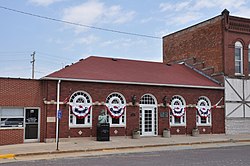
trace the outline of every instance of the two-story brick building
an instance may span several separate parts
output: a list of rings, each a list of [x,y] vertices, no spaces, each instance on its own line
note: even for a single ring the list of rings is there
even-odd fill
[[[229,11],[225,9],[221,14],[215,17],[192,26],[163,37],[163,58],[165,64],[184,62],[195,70],[197,70],[216,80],[225,87],[225,98],[224,96],[226,111],[226,129],[227,133],[250,133],[250,53],[250,19],[233,16],[229,15]]]

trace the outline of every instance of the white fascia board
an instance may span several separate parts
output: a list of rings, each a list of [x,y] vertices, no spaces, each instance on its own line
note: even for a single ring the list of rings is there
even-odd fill
[[[189,85],[173,84],[165,84],[151,83],[137,82],[133,82],[117,81],[98,80],[81,79],[65,78],[49,77],[43,77],[42,80],[56,80],[67,81],[84,82],[89,82],[100,83],[104,83],[121,84],[126,84],[137,85],[141,85],[158,86],[175,87],[189,88],[193,88],[208,89],[213,89],[224,90],[224,87],[207,86],[201,86]]]

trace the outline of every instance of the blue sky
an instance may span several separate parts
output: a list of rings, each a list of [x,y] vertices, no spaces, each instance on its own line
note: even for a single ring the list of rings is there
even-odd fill
[[[40,78],[69,64],[77,62],[78,60],[93,55],[98,56],[153,61],[162,61],[162,42],[161,37],[170,33],[200,22],[220,14],[226,7],[232,15],[250,18],[250,1],[244,0],[185,0],[187,1],[176,0],[99,0],[0,0],[0,6],[9,8],[38,15],[96,27],[121,31],[159,37],[158,39],[115,33],[77,26],[57,22],[30,16],[14,12],[0,8],[1,31],[0,32],[1,39],[0,46],[0,77],[12,77],[31,78],[31,53],[36,50],[35,74],[35,78]]]

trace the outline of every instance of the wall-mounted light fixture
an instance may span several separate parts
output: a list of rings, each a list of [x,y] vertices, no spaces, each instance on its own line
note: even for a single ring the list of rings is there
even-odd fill
[[[134,94],[131,98],[133,106],[134,105],[136,104],[136,96]]]
[[[165,95],[162,100],[163,106],[166,107],[167,105],[167,97]]]

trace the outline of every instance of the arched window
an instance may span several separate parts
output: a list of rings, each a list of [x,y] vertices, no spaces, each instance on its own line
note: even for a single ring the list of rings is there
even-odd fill
[[[87,92],[81,91],[76,91],[76,92],[72,94],[69,100],[69,106],[70,104],[69,111],[70,111],[69,115],[69,119],[70,123],[69,122],[70,127],[91,127],[92,123],[92,100],[90,96]]]
[[[210,126],[211,124],[211,103],[209,99],[210,98],[204,97],[206,96],[202,96],[198,99],[196,107],[197,111],[196,116],[196,122],[197,126]]]
[[[235,44],[235,74],[243,74],[243,44],[242,46],[241,42],[237,41]]]
[[[176,95],[172,97],[170,101],[171,112],[170,113],[170,125],[173,126],[185,126],[186,124],[186,105],[185,101],[183,97],[178,95]]]
[[[250,76],[250,43],[248,46],[248,73]]]
[[[107,120],[111,127],[124,127],[126,124],[126,101],[123,95],[119,93],[115,92],[113,92],[108,96],[106,100],[106,104],[105,104],[107,108],[109,114],[108,115]]]
[[[144,94],[140,100],[140,104],[155,105],[156,104],[156,100],[155,99],[152,95],[148,94],[145,94],[145,96]]]

